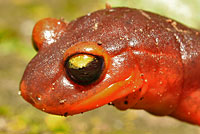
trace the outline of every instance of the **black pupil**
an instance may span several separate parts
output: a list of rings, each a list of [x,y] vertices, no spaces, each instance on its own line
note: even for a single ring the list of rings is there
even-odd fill
[[[70,79],[74,82],[80,85],[88,85],[96,81],[101,75],[103,71],[104,67],[104,58],[101,56],[94,55],[90,54],[82,54],[85,55],[92,56],[94,57],[93,60],[88,63],[87,64],[86,66],[78,68],[75,68],[71,67],[70,58],[74,57],[75,56],[81,54],[79,53],[72,55],[67,58],[64,65],[65,66],[66,72]]]

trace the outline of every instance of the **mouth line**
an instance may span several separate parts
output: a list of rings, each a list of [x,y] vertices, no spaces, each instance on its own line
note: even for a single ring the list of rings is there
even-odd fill
[[[141,88],[143,84],[143,82],[140,77],[140,79],[138,79],[138,74],[131,73],[131,75],[127,78],[125,80],[114,83],[107,87],[97,94],[96,94],[92,96],[88,99],[87,100],[83,100],[79,102],[69,106],[67,112],[66,111],[63,115],[65,116],[72,115],[88,111],[99,107],[109,103],[120,98],[122,98],[132,93],[133,93]]]

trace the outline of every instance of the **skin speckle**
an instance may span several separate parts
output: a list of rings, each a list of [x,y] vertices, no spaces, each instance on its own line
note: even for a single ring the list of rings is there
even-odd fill
[[[158,46],[159,40],[157,37],[155,40],[156,42],[157,47]]]
[[[139,75],[142,77],[145,75],[142,73]]]
[[[96,31],[98,28],[98,23],[95,23],[94,28]]]
[[[78,96],[76,95],[71,95],[75,98]]]
[[[143,32],[143,29],[139,29],[140,32]]]
[[[53,87],[55,84],[56,83],[52,83]]]
[[[141,97],[140,100],[143,100],[144,98],[145,97]]]
[[[163,71],[159,71],[160,74],[164,74]]]
[[[169,28],[166,28],[167,31],[173,31]]]
[[[170,23],[174,22],[170,19],[167,19],[166,22]]]
[[[62,23],[59,21],[56,23],[59,25]]]
[[[138,41],[134,39],[129,42],[129,46],[133,47],[137,45],[138,43]]]
[[[92,13],[88,13],[87,16],[90,16],[91,14]]]
[[[115,105],[111,102],[109,102],[108,105]]]
[[[112,9],[109,9],[109,12],[114,12],[116,10]]]
[[[103,42],[99,41],[96,43],[100,46],[103,44],[101,43]]]
[[[127,40],[129,40],[128,36],[126,35],[123,37]]]
[[[120,37],[120,40],[124,40],[124,38],[122,37]]]
[[[125,103],[127,106],[128,102],[129,101],[124,101],[124,105]]]
[[[54,90],[55,88],[55,83],[52,83],[52,87],[49,89]]]
[[[177,27],[177,23],[176,22],[172,22],[171,24],[174,28],[176,31],[184,33],[189,33],[189,31],[184,30],[180,29]]]
[[[177,41],[180,45],[181,57],[184,61],[188,56],[188,53],[185,48],[185,46],[178,35],[176,34],[174,34],[175,37]]]
[[[164,95],[159,92],[156,94],[161,97]]]
[[[147,19],[151,20],[151,18],[148,14],[141,10],[139,10],[141,14],[147,18]]]
[[[36,95],[36,100],[41,101],[41,97],[37,96]]]
[[[67,99],[62,99],[64,100],[60,100],[59,103],[62,104],[67,101],[65,100]]]
[[[180,29],[177,27],[177,22],[174,21],[170,19],[167,19],[166,22],[171,23],[171,24],[174,28],[176,31],[184,33],[189,33],[189,31]],[[171,31],[171,29],[167,28],[165,28],[169,31]]]

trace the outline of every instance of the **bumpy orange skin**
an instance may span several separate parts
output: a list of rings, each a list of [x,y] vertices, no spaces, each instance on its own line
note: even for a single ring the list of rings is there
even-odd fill
[[[79,18],[67,24],[61,21],[58,26],[58,20],[48,18],[38,22],[34,28],[33,33],[33,41],[38,49],[38,53],[28,65],[24,73],[20,86],[21,94],[24,99],[39,109],[49,113],[60,115],[72,115],[91,110],[109,103],[111,103],[119,109],[124,110],[129,108],[142,109],[156,115],[169,115],[181,120],[200,125],[200,58],[200,35],[198,31],[186,27],[170,19],[151,13],[140,10],[125,8],[113,8],[109,8],[95,12]],[[80,85],[72,81],[67,75],[64,67],[64,63],[67,57],[75,53],[87,53],[97,55],[104,57],[105,63],[105,68],[99,79],[93,83],[88,85]],[[55,33],[49,38],[45,38],[44,33]],[[52,39],[52,42],[48,42]]]

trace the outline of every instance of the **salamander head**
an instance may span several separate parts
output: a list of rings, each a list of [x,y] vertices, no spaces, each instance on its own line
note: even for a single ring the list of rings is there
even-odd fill
[[[33,32],[33,38],[34,46],[38,52],[37,54],[28,65],[21,81],[20,88],[22,97],[31,104],[39,109],[49,113],[61,115],[71,115],[91,110],[128,95],[139,90],[143,84],[143,80],[137,65],[134,60],[130,50],[127,45],[127,40],[122,41],[120,38],[122,34],[119,34],[123,28],[122,22],[115,21],[111,18],[119,16],[125,11],[125,9],[111,9],[116,10],[115,14],[111,15],[110,9],[102,10],[80,18],[68,24],[60,20],[48,18],[40,21],[35,25]],[[109,31],[114,29],[116,31]]]

